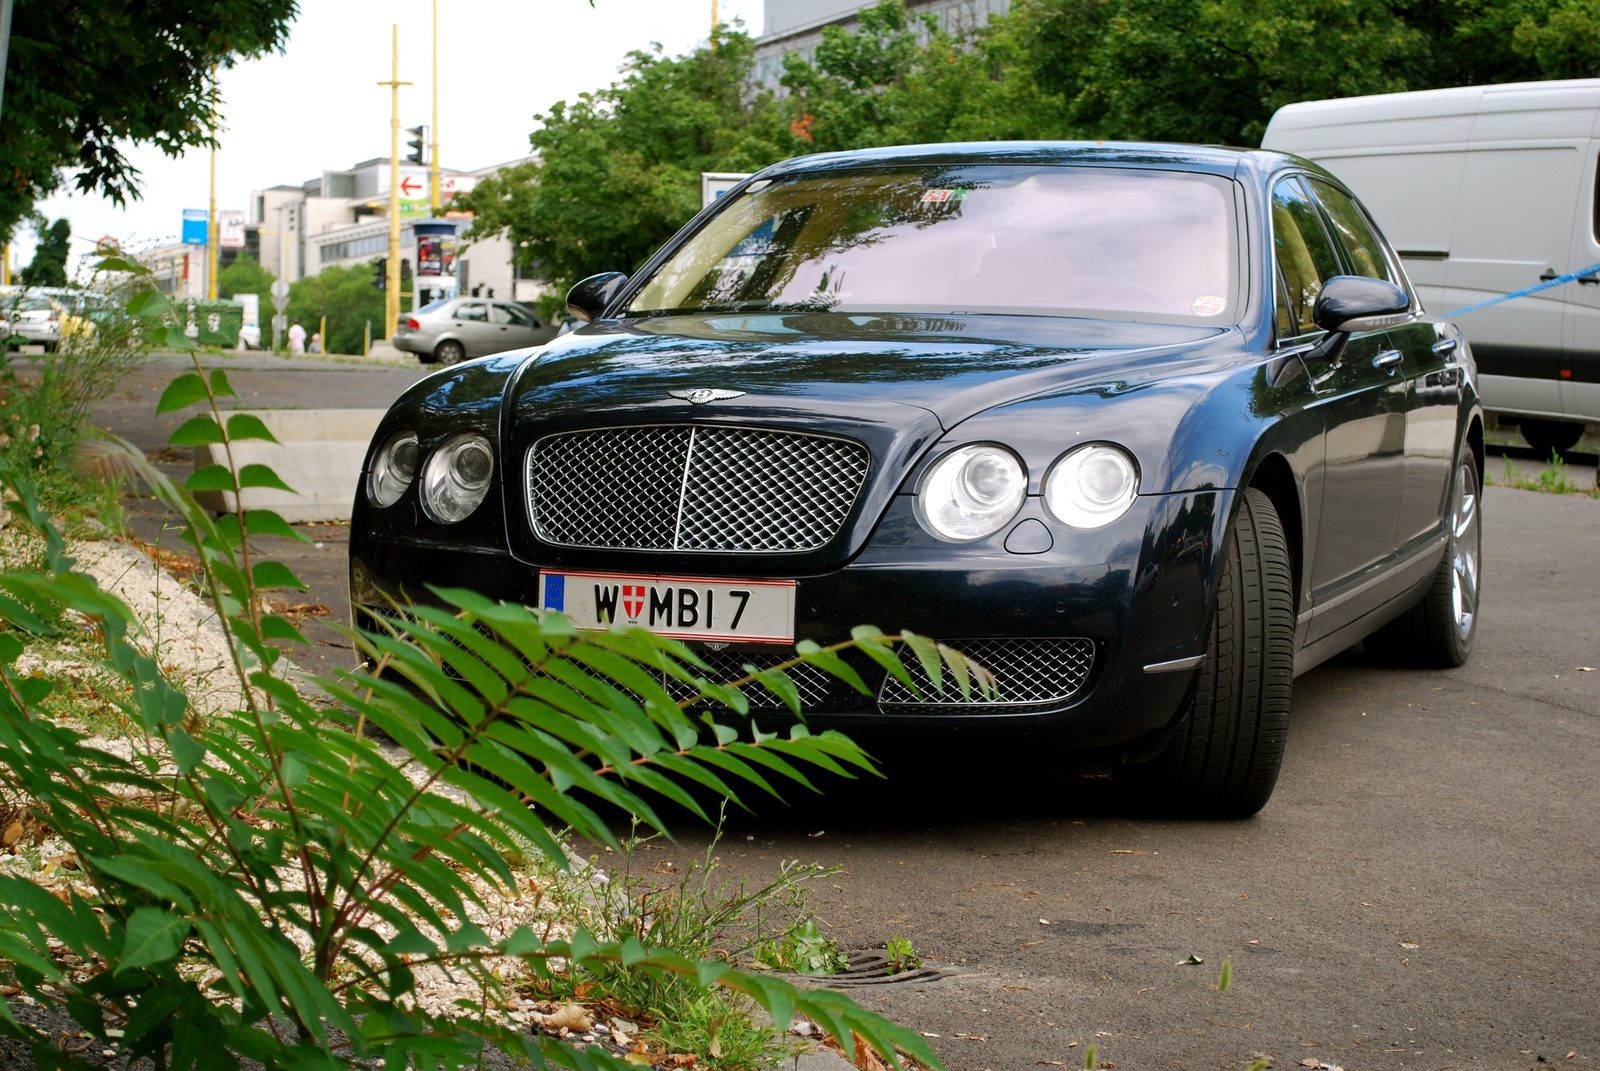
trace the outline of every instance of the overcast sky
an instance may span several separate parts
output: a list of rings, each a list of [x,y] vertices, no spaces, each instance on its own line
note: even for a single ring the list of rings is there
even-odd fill
[[[225,127],[217,160],[218,208],[245,209],[250,190],[305,180],[389,152],[389,89],[375,84],[390,77],[390,26],[400,25],[400,79],[415,84],[401,89],[402,127],[431,122],[431,0],[303,0],[285,51],[221,73]],[[440,156],[442,166],[470,169],[525,156],[535,116],[556,102],[611,83],[627,52],[659,41],[673,55],[707,41],[712,0],[594,0],[593,8],[584,0],[439,0]],[[115,236],[134,249],[177,238],[183,208],[206,208],[209,195],[209,151],[196,150],[176,161],[149,147],[129,153],[143,176],[143,197],[122,209],[97,196],[59,193],[39,204],[49,219],[69,218],[75,239],[71,269],[100,236]],[[762,0],[719,0],[720,19],[742,18],[752,33],[761,32]],[[13,270],[30,261],[35,236],[24,226],[13,244]]]

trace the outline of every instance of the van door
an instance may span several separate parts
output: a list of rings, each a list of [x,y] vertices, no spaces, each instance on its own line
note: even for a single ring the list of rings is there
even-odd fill
[[[1562,370],[1562,392],[1563,410],[1569,417],[1586,422],[1600,422],[1600,276],[1588,276],[1552,289],[1564,298],[1566,310],[1565,364]],[[1571,252],[1565,265],[1559,266],[1561,275],[1600,263],[1600,139],[1590,141],[1586,155],[1583,191],[1572,226]]]
[[[1486,87],[1475,119],[1454,222],[1447,277],[1449,302],[1439,313],[1491,300],[1536,284],[1568,259],[1572,221],[1595,113],[1595,93],[1558,85]],[[1566,304],[1558,288],[1472,312],[1461,317],[1461,328],[1471,343],[1480,373],[1480,389],[1486,409],[1559,418],[1563,412],[1561,376]]]

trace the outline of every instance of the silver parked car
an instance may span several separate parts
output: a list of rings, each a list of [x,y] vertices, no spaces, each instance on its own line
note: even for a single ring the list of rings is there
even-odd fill
[[[453,298],[432,302],[413,312],[399,316],[392,342],[398,349],[414,353],[425,363],[455,364],[463,360],[514,349],[546,343],[555,336],[556,326],[539,321],[526,306],[514,302],[475,298]]]

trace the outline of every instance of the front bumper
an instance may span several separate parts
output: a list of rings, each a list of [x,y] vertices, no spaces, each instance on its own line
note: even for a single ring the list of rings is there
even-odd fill
[[[830,693],[827,701],[805,707],[810,725],[869,734],[1020,736],[1051,748],[1117,748],[1155,737],[1183,713],[1198,670],[1146,672],[1147,666],[1195,658],[1202,653],[1215,579],[1215,556],[1232,504],[1232,491],[1209,490],[1140,498],[1122,519],[1094,533],[1068,529],[1048,517],[1037,498],[1030,498],[1017,519],[992,538],[961,546],[938,542],[916,524],[910,496],[896,496],[865,547],[852,561],[822,573],[785,577],[797,581],[795,637],[827,644],[848,638],[852,627],[866,622],[892,632],[905,629],[959,646],[962,640],[1031,640],[1077,636],[1092,641],[1095,656],[1085,684],[1064,701],[1016,706],[987,703],[895,704],[877,701],[883,671],[861,660],[873,698]],[[361,608],[437,601],[427,587],[464,587],[507,602],[537,605],[540,565],[501,547],[467,545],[423,524],[396,532],[362,499],[352,523],[351,596],[359,626],[373,626]],[[715,569],[715,556],[640,555],[638,571],[673,575],[730,576]],[[1006,537],[1020,524],[1046,524],[1054,544],[1042,553],[1007,552]],[[789,720],[786,711],[761,714],[767,723]],[[774,650],[751,647],[751,658]]]

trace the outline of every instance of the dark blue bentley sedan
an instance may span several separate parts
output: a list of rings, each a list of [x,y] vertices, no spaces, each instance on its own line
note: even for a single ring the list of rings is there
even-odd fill
[[[909,737],[1026,738],[1039,748],[1095,749],[1142,792],[1193,813],[1248,815],[1266,804],[1282,763],[1293,677],[1365,637],[1397,659],[1448,667],[1469,657],[1477,625],[1483,425],[1469,349],[1456,328],[1425,315],[1395,255],[1360,204],[1329,174],[1296,157],[1264,152],[1144,144],[992,143],[908,147],[797,158],[761,171],[700,214],[632,276],[598,275],[573,288],[568,307],[586,326],[543,347],[482,358],[425,378],[394,405],[373,441],[351,531],[351,589],[359,626],[372,628],[394,601],[431,599],[426,585],[459,586],[565,614],[581,628],[633,623],[686,640],[728,676],[789,657],[796,640],[837,641],[862,622],[946,640],[997,674],[997,697],[912,692],[866,662],[871,697],[803,668],[796,676],[811,725]]]

